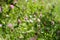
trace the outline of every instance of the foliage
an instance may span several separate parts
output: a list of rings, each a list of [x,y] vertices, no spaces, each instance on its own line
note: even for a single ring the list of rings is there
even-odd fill
[[[56,5],[56,1],[48,0],[6,0],[8,1],[4,0],[6,1],[2,0],[4,1],[0,1],[0,6],[1,4],[0,9],[0,39],[3,40],[59,40],[58,36],[59,37],[59,36],[60,35],[59,32],[60,34],[60,30],[59,31],[60,27],[59,27],[60,25],[59,26],[60,23],[60,22],[54,18],[56,18],[56,15],[53,14],[56,13],[55,10]],[[58,34],[57,36],[58,33],[59,35]]]

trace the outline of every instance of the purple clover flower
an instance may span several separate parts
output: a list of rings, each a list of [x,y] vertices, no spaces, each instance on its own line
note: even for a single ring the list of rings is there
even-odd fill
[[[9,23],[7,26],[12,29],[13,29],[13,24]]]
[[[11,9],[14,9],[14,5],[12,3],[10,6]]]

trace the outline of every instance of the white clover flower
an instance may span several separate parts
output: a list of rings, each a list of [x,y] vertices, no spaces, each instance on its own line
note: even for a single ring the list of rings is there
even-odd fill
[[[9,15],[6,15],[6,17],[9,17]]]
[[[2,24],[0,24],[0,27],[2,27]]]
[[[28,2],[28,0],[24,0],[27,2]]]
[[[32,15],[35,17],[36,17],[36,15]]]
[[[14,4],[18,2],[18,0],[14,0]]]
[[[30,22],[33,23],[33,20],[30,19]]]
[[[40,19],[38,17],[37,21],[40,22]]]
[[[36,18],[33,18],[33,20],[36,20]]]

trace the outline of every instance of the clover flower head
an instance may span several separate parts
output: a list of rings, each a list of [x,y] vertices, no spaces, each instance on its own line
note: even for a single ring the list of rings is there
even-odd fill
[[[14,5],[11,4],[10,7],[12,10],[14,7]]]
[[[13,29],[13,24],[9,23],[7,26],[12,29]]]

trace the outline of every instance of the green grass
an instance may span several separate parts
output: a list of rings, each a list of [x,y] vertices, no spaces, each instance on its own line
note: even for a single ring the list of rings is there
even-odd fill
[[[55,9],[56,13],[55,13],[57,17],[56,16],[56,20],[60,20],[60,0],[57,0],[57,4]]]
[[[58,37],[56,36],[60,36],[58,34],[60,33],[57,31],[60,31],[60,24],[59,26],[60,22],[59,24],[60,18],[60,7],[59,9],[60,5],[60,0],[56,1],[58,0],[42,0],[44,1],[40,0],[32,2],[32,0],[27,1],[27,2],[24,0],[18,0],[18,3],[16,5],[12,4],[14,7],[14,8],[9,7],[11,6],[11,2],[7,1],[7,4],[4,0],[4,2],[1,2],[5,4],[0,4],[2,8],[2,13],[0,15],[0,27],[1,25],[0,30],[0,39],[3,40],[3,39],[8,40],[27,40],[31,39],[35,38],[33,39],[37,38],[37,40],[59,40],[57,39]],[[57,4],[54,3],[57,2]]]

